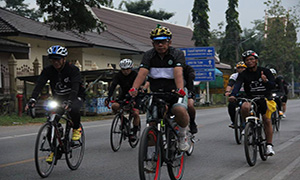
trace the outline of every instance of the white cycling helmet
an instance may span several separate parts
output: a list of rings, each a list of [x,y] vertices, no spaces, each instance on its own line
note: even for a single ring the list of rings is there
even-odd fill
[[[133,61],[130,59],[122,59],[119,64],[120,68],[123,69],[129,69],[133,68]]]
[[[274,76],[278,74],[277,73],[275,69],[271,68],[270,70],[271,72]]]
[[[66,57],[68,54],[68,52],[66,48],[62,46],[58,45],[53,45],[55,46],[52,46],[47,50],[49,58],[57,58]]]

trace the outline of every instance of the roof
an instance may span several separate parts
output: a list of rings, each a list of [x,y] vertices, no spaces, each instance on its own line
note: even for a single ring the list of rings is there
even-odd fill
[[[182,47],[194,47],[194,41],[192,40],[193,32],[191,28],[184,26],[177,25],[169,23],[159,20],[131,13],[109,8],[105,7],[101,7],[100,9],[96,8],[92,8],[96,16],[107,25],[108,32],[118,35],[122,39],[143,51],[147,51],[152,47],[149,32],[155,28],[157,24],[161,24],[163,26],[167,27],[171,30],[172,34],[172,46],[177,48]],[[126,37],[131,39],[125,39]]]
[[[29,57],[29,48],[28,44],[23,43],[11,40],[4,39],[0,38],[0,52],[4,52],[13,53],[15,58],[18,59],[24,59]]]
[[[191,40],[193,31],[188,27],[181,26],[168,23],[158,20],[135,14],[112,9],[104,7],[99,8],[92,8],[97,17],[106,24],[108,30],[99,34],[95,32],[87,32],[84,34],[80,34],[74,31],[58,31],[54,29],[51,29],[49,25],[26,18],[9,11],[3,8],[0,8],[0,36],[22,36],[60,41],[64,42],[67,47],[99,47],[119,50],[122,53],[142,53],[148,50],[152,47],[149,37],[149,33],[158,23],[169,28],[173,33],[173,37],[172,46],[177,47],[193,47],[195,43]]]

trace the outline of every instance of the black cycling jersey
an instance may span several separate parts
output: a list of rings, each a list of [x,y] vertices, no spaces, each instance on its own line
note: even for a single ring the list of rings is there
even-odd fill
[[[118,84],[120,85],[122,93],[121,93],[119,97],[123,99],[128,92],[132,86],[136,77],[137,77],[137,72],[132,70],[130,74],[126,76],[120,71],[114,76],[113,81],[109,89],[108,97],[110,98],[112,96],[115,89]]]
[[[141,63],[140,68],[145,68],[149,70],[148,79],[151,85],[150,86],[151,91],[162,91],[167,92],[173,90],[177,88],[174,80],[174,76],[173,72],[175,67],[181,67],[185,64],[185,60],[183,52],[181,50],[173,48],[174,47],[169,47],[168,53],[165,55],[163,59],[161,58],[154,48],[148,51],[144,54],[143,59]]]
[[[185,86],[188,90],[189,92],[194,90],[194,86],[195,72],[193,68],[194,67],[188,66],[190,65],[185,65],[183,69],[183,74],[186,85]]]
[[[249,71],[249,69],[248,68],[241,73],[239,75],[234,86],[234,88],[231,94],[231,96],[236,96],[242,85],[244,82],[244,88],[245,92],[248,97],[255,97],[259,96],[264,97],[268,97],[271,95],[271,91],[275,86],[275,84],[274,77],[269,69],[261,67],[257,67],[257,70],[253,72],[254,71]],[[262,70],[265,76],[266,76],[268,80],[267,82],[263,82],[261,78],[261,72]]]
[[[74,65],[69,63],[70,62],[66,62],[63,68],[59,71],[56,69],[51,65],[48,66],[43,69],[36,83],[36,85],[32,93],[32,98],[38,99],[37,98],[38,96],[44,86],[47,82],[49,79],[50,81],[50,85],[53,95],[54,98],[61,100],[71,100],[71,101],[78,97],[85,98],[85,91],[82,85],[82,81],[80,72],[78,68]]]
[[[278,93],[278,95],[283,96],[281,95],[285,95],[284,85],[283,84],[283,80],[281,78],[277,77],[275,79],[275,88],[271,91],[274,92]]]

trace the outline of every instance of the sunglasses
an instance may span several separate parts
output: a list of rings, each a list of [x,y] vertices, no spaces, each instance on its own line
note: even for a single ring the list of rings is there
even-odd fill
[[[165,44],[169,43],[169,40],[156,40],[152,42],[154,43],[153,44],[157,45],[162,44],[164,45]]]

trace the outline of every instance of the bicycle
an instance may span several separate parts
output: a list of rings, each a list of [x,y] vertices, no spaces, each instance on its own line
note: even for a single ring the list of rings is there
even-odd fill
[[[124,141],[128,138],[129,145],[134,149],[137,145],[139,141],[141,127],[140,123],[136,134],[136,139],[134,140],[131,139],[131,130],[133,127],[133,119],[134,99],[132,98],[129,100],[125,99],[119,102],[120,104],[120,110],[115,116],[113,120],[111,125],[110,138],[110,142],[112,150],[115,152],[119,150],[121,146],[123,139]],[[116,101],[111,101],[112,103]]]
[[[241,144],[243,135],[243,131],[245,127],[245,123],[241,115],[241,106],[243,102],[244,100],[245,102],[245,98],[237,98],[238,104],[238,106],[236,108],[235,120],[234,125],[234,129],[235,139],[237,144]]]
[[[163,163],[166,163],[170,179],[175,180],[180,180],[183,176],[185,165],[185,153],[179,150],[178,143],[178,126],[174,120],[174,116],[167,109],[166,105],[170,105],[160,97],[172,96],[178,96],[177,94],[170,92],[153,92],[151,93],[146,93],[146,98],[148,103],[147,108],[147,126],[144,130],[141,139],[139,150],[138,162],[139,166],[139,173],[140,179],[144,180],[148,180],[152,179],[156,180],[160,179],[161,170]],[[190,150],[190,154],[192,153],[193,147]]]
[[[272,113],[271,118],[273,129],[276,129],[276,131],[279,131],[280,127],[280,122],[282,118],[282,117],[279,113],[279,109],[277,104],[276,107],[276,111]],[[281,101],[279,95],[278,97],[277,93],[273,93],[272,95],[274,99],[278,98],[279,100],[280,101]],[[275,132],[274,130],[273,132]]]
[[[250,116],[246,117],[246,122],[244,138],[244,146],[245,154],[247,162],[250,166],[254,166],[256,164],[257,156],[257,147],[258,145],[260,157],[264,161],[266,161],[268,157],[266,154],[266,137],[264,129],[264,126],[261,119],[259,118],[259,114],[256,113],[258,108],[256,103],[255,100],[259,100],[260,98],[261,97],[257,97],[252,99],[246,99],[248,100],[246,101],[251,103]]]
[[[39,175],[44,178],[49,176],[57,162],[61,158],[64,153],[65,155],[65,159],[69,168],[72,170],[76,170],[80,165],[83,159],[85,146],[85,135],[84,130],[82,124],[80,124],[81,131],[82,133],[81,138],[77,141],[72,141],[72,133],[70,133],[73,126],[73,123],[68,113],[68,110],[66,110],[61,106],[59,106],[57,102],[53,101],[49,101],[47,108],[47,122],[39,128],[38,134],[36,139],[34,156],[36,169]],[[52,162],[47,162],[46,160],[52,152],[53,154],[53,158]],[[35,118],[34,108],[30,108],[29,110],[32,117]],[[61,123],[59,124],[60,119],[66,120],[65,129]]]
[[[0,99],[0,115],[6,115],[10,114],[10,98],[8,98],[4,97]]]

